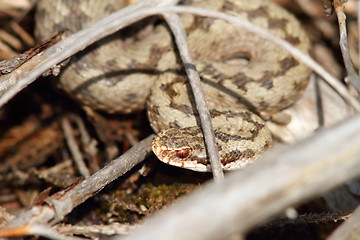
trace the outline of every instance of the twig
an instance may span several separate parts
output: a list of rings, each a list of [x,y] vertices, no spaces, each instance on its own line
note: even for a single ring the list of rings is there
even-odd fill
[[[82,119],[77,115],[70,115],[70,117],[74,123],[76,123],[78,129],[80,133],[80,138],[85,152],[89,159],[89,168],[94,171],[92,172],[99,170],[100,168],[95,158],[98,151],[97,147],[96,149],[97,142],[96,140],[91,138],[88,132]]]
[[[219,184],[208,185],[201,190],[161,213],[156,215],[130,236],[123,238],[127,240],[154,239],[161,240],[166,239],[209,240],[222,239],[234,233],[245,233],[258,224],[292,206],[314,197],[319,196],[332,188],[344,183],[360,174],[360,113],[353,117],[332,128],[321,130],[314,136],[291,146],[283,146],[267,151],[264,156],[251,166],[242,170],[231,173]]]
[[[351,84],[356,90],[359,95],[360,92],[360,80],[357,75],[353,66],[349,53],[348,45],[347,40],[346,19],[346,16],[344,12],[344,8],[343,3],[345,3],[340,1],[342,0],[334,0],[334,6],[336,14],[337,15],[340,34],[340,41],[339,43],[343,58],[344,64],[348,74],[345,78],[345,81]]]
[[[26,225],[31,220],[32,224],[45,224],[49,223],[54,224],[60,221],[69,213],[77,206],[92,196],[103,188],[109,183],[125,173],[137,164],[144,160],[146,155],[151,152],[151,145],[154,135],[151,135],[134,146],[128,151],[94,174],[72,188],[61,191],[45,199],[46,204],[42,206],[35,206],[30,209],[8,223],[7,227],[13,227]]]
[[[90,176],[90,172],[85,163],[82,155],[73,133],[72,128],[68,119],[69,118],[64,117],[61,121],[61,125],[64,132],[65,137],[67,144],[72,156],[75,163],[80,173],[80,174],[86,178]]]
[[[221,164],[219,158],[218,150],[217,146],[215,142],[215,135],[212,127],[210,115],[202,88],[200,78],[197,71],[190,54],[186,38],[186,35],[182,24],[178,16],[174,14],[163,14],[164,17],[173,33],[179,53],[182,59],[185,70],[187,74],[194,98],[199,115],[201,125],[204,135],[205,142],[214,178],[214,181],[218,182],[223,180],[224,176]]]

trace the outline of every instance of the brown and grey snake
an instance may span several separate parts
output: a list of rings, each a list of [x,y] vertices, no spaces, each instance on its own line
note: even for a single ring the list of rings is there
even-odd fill
[[[151,125],[155,131],[160,133],[153,143],[153,150],[159,159],[169,164],[198,171],[207,171],[211,169],[208,160],[198,119],[186,78],[181,68],[170,33],[164,23],[154,17],[102,40],[73,57],[61,75],[59,83],[74,98],[96,109],[114,113],[128,113],[142,109],[147,106],[148,115]],[[278,46],[242,28],[217,20],[182,14],[181,18],[186,30],[190,49],[201,77],[214,128],[222,164],[225,170],[241,168],[254,161],[272,142],[271,132],[267,129],[265,121],[278,112],[294,103],[300,96],[308,82],[310,70]],[[271,33],[288,41],[307,54],[310,48],[309,40],[294,16],[270,1],[256,0],[192,0],[191,4],[198,7],[222,11],[244,18],[258,25],[268,29]],[[112,0],[103,1],[95,0],[82,1],[64,0],[41,0],[38,4],[36,24],[37,36],[42,40],[65,28],[70,33],[88,26],[95,21],[126,5],[126,1]]]

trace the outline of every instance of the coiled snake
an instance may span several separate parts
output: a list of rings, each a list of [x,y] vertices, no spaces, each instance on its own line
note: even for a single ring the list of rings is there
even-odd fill
[[[149,17],[134,27],[126,29],[100,41],[73,57],[61,75],[59,85],[81,102],[96,109],[114,113],[127,113],[139,110],[147,106],[150,123],[156,132],[161,132],[153,143],[153,150],[160,160],[170,164],[198,171],[209,171],[210,169],[196,111],[193,106],[193,101],[169,32],[164,23]],[[271,145],[272,137],[263,119],[269,119],[272,115],[293,104],[300,96],[308,82],[310,70],[296,60],[284,50],[270,42],[242,28],[217,20],[187,15],[181,15],[182,21],[186,28],[190,49],[201,76],[214,128],[222,164],[225,170],[234,169],[246,166]],[[198,1],[194,0],[191,4],[198,7],[222,11],[248,20],[267,29],[273,34],[288,41],[304,52],[308,52],[310,47],[309,40],[296,19],[286,11],[270,1],[254,0],[208,0]],[[63,0],[49,1],[45,0],[38,3],[36,22],[37,36],[42,40],[61,30],[73,32],[88,26],[93,22],[126,5],[126,1],[113,0],[101,1],[95,0],[81,1]]]

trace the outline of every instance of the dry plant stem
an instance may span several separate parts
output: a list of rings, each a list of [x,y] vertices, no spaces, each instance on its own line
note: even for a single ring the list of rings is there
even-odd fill
[[[349,102],[354,109],[360,110],[360,104],[348,91],[339,81],[330,74],[314,60],[310,57],[291,45],[291,44],[284,40],[274,36],[264,29],[253,24],[245,20],[224,13],[192,7],[182,6],[169,6],[165,7],[158,8],[158,12],[167,12],[188,13],[201,16],[222,19],[225,21],[242,26],[248,30],[253,32],[266,39],[273,42],[288,51],[296,58],[312,69],[320,76],[333,88],[348,102]]]
[[[340,0],[335,0],[334,3],[335,10],[337,15],[340,34],[340,41],[339,43],[343,58],[344,64],[348,74],[345,78],[346,82],[350,83],[357,91],[357,93],[360,93],[360,81],[353,66],[349,53],[347,34],[346,25],[346,16],[344,12],[344,7]]]
[[[345,222],[332,233],[330,237],[327,238],[327,240],[340,240],[338,239],[347,240],[356,240],[360,239],[360,207],[357,207],[351,215],[349,219]]]
[[[191,57],[188,46],[186,38],[186,34],[184,30],[183,26],[177,14],[163,14],[164,17],[173,33],[176,43],[176,45],[183,63],[193,94],[196,105],[196,108],[199,114],[201,125],[204,135],[205,142],[209,158],[211,164],[214,181],[218,182],[223,180],[224,176],[222,168],[219,157],[218,150],[217,146],[215,142],[215,135],[212,128],[211,120],[204,94],[202,90],[201,82],[195,65]]]
[[[360,175],[360,113],[353,117],[331,128],[321,130],[314,136],[290,146],[281,146],[270,150],[260,159],[252,165],[240,171],[229,173],[225,179],[219,184],[207,185],[201,190],[161,213],[156,215],[131,235],[122,239],[130,240],[149,239],[163,240],[167,239],[178,240],[182,239],[193,240],[203,240],[222,239],[237,232],[242,234],[274,215],[283,212],[286,208],[303,202],[314,197],[319,196],[327,191]],[[201,223],[201,227],[194,227],[194,223]],[[187,232],[183,229],[192,229]]]
[[[159,0],[143,0],[122,9],[117,12],[74,34],[46,50],[41,54],[35,56],[15,70],[9,74],[0,76],[0,92],[7,91],[0,97],[0,107],[7,103],[8,101],[24,88],[31,83],[47,70],[56,65],[95,42],[117,31],[122,28],[140,20],[148,16],[158,13],[155,9],[160,6],[167,5],[176,4],[177,0],[169,0],[165,1]]]
[[[10,222],[6,227],[12,227],[26,225],[31,220],[32,224],[45,224],[49,223],[54,224],[60,221],[77,206],[95,194],[111,182],[128,171],[143,160],[151,151],[151,145],[154,135],[151,135],[140,142],[125,153],[97,172],[72,188],[61,191],[45,199],[47,205],[39,206],[35,206],[22,214]]]
[[[86,178],[90,176],[90,172],[85,163],[77,142],[76,141],[71,125],[68,118],[64,117],[61,121],[61,125],[64,132],[65,137],[67,144],[72,156],[75,163],[81,175]]]
[[[69,117],[75,124],[76,122],[76,126],[79,131],[80,135],[81,143],[82,144],[84,153],[88,160],[89,164],[89,169],[91,169],[93,173],[94,172],[99,170],[100,168],[96,160],[95,160],[98,150],[96,146],[97,145],[97,141],[96,140],[91,138],[88,132],[82,119],[77,115],[70,115]]]

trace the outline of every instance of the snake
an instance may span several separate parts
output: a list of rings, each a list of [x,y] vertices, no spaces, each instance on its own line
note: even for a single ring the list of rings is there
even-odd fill
[[[96,110],[114,114],[128,114],[146,108],[151,127],[158,133],[152,144],[153,151],[160,160],[171,165],[201,172],[212,171],[208,157],[192,92],[171,33],[163,20],[156,16],[147,18],[137,23],[99,41],[72,57],[61,73],[57,84],[79,102]],[[265,39],[242,27],[217,19],[203,17],[187,14],[179,14],[185,30],[190,51],[200,76],[211,118],[221,163],[224,170],[232,170],[246,167],[255,161],[273,144],[272,134],[265,124],[274,116],[297,101],[301,96],[308,83],[311,70],[273,42]],[[298,20],[289,12],[271,1],[255,0],[193,0],[180,3],[206,9],[220,11],[251,22],[265,29],[275,36],[284,39],[306,54],[310,53],[310,41]],[[128,1],[112,0],[91,0],[83,1],[61,0],[39,0],[37,4],[36,23],[36,35],[38,39],[45,39],[64,29],[66,34],[70,34],[86,27],[98,20],[128,5]]]

